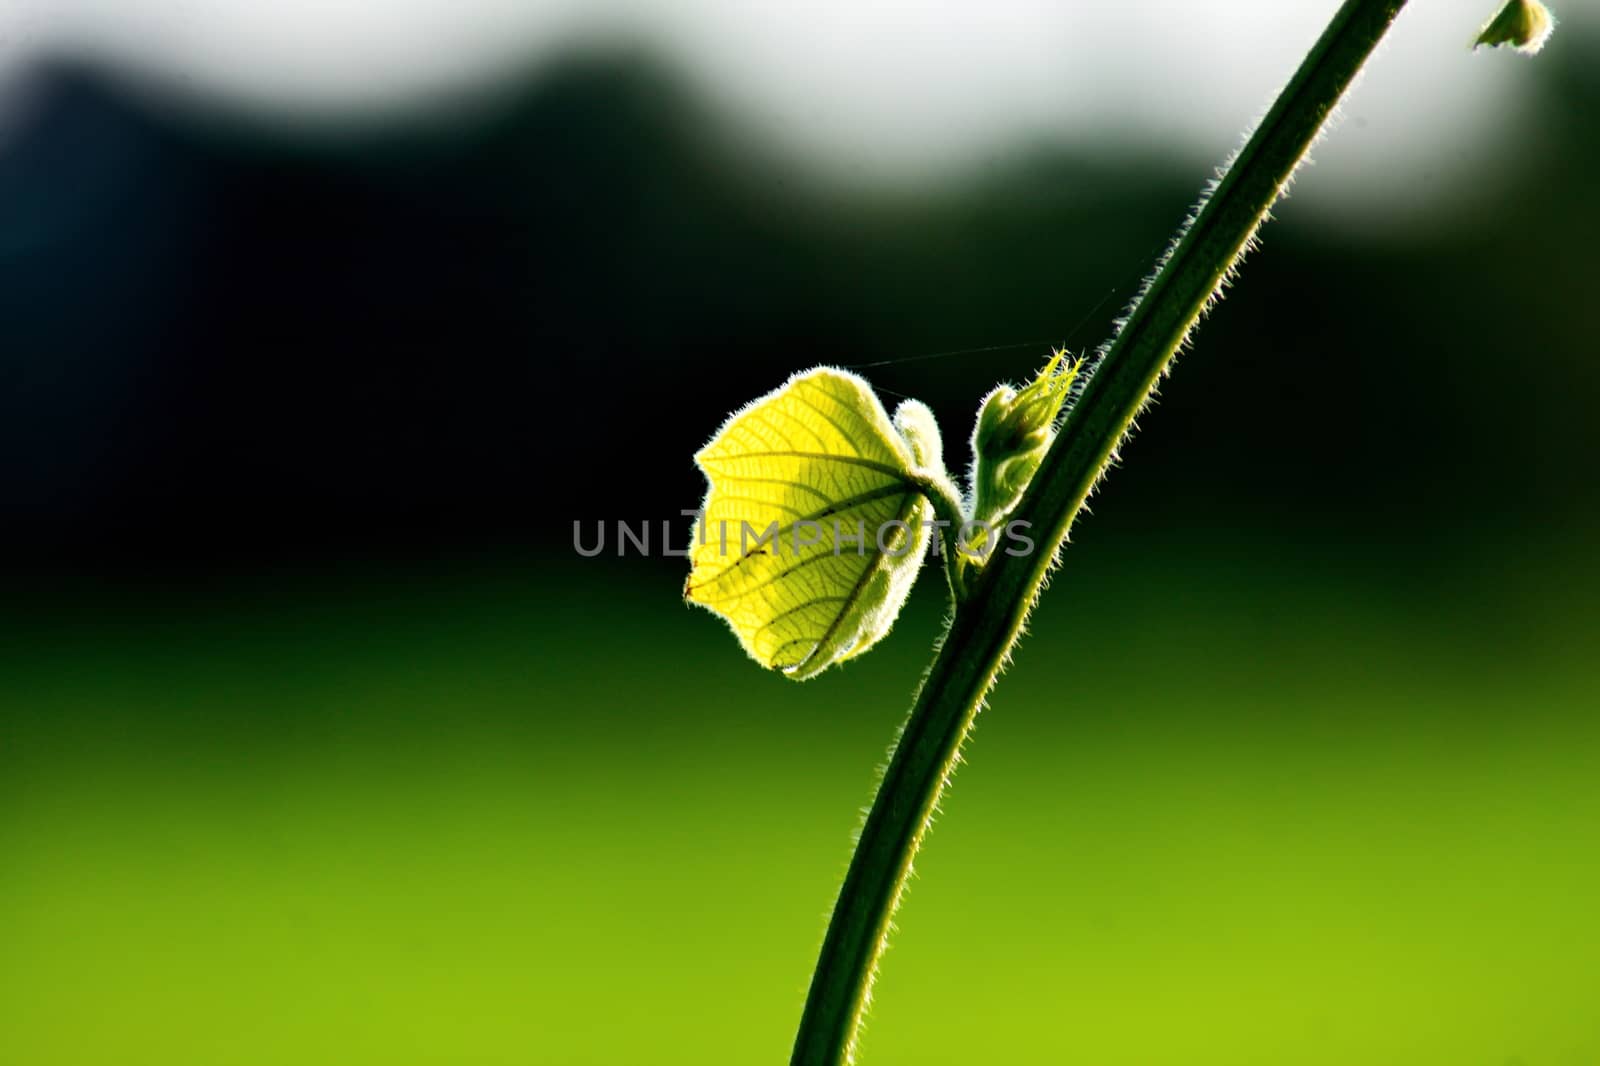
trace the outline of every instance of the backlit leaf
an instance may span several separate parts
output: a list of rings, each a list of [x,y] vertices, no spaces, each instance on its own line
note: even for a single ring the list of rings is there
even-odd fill
[[[1554,21],[1548,9],[1538,0],[1509,0],[1484,26],[1475,41],[1474,47],[1482,46],[1497,47],[1507,44],[1516,51],[1529,55],[1538,54],[1554,30]]]
[[[841,370],[818,368],[792,377],[784,386],[737,411],[695,457],[710,486],[695,531],[685,598],[724,617],[751,658],[794,679],[807,679],[832,664],[860,654],[886,634],[904,602],[927,551],[931,507],[920,485],[931,471],[943,472],[932,412],[914,400],[901,404],[892,421],[865,380]]]

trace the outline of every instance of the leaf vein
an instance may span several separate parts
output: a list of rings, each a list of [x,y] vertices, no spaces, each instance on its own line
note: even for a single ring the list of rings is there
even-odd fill
[[[841,603],[848,603],[850,598],[842,596],[822,596],[809,599],[793,607],[780,612],[752,632],[750,639],[753,641],[756,637],[789,616],[819,605],[836,602]],[[779,645],[780,649],[788,645]]]
[[[877,570],[885,553],[880,548],[871,562],[863,571],[846,599],[852,602],[858,597],[869,579]],[[831,640],[847,612],[841,610],[835,616],[832,622],[817,643],[811,654]],[[908,492],[897,512],[902,522],[907,520],[915,503],[921,497],[915,492]],[[795,664],[796,668],[804,664],[810,658],[809,654],[806,658]]]
[[[854,435],[845,429],[837,420],[815,403],[808,399],[804,393],[797,390],[795,394],[795,399],[809,408],[830,425],[853,450],[857,457],[864,457],[865,451],[857,441]]]
[[[814,522],[821,518],[842,514],[854,508],[902,493],[915,494],[912,484],[901,481],[894,484],[867,491],[841,501],[833,502],[827,507],[779,527],[772,538],[780,546],[785,533],[796,532],[802,522]],[[739,558],[695,587],[702,588],[716,583],[759,553],[753,551],[744,551]],[[766,539],[764,531],[758,531],[762,540]],[[741,528],[741,547],[743,543],[743,532]]]
[[[702,456],[700,462],[729,462],[757,458],[796,458],[837,462],[869,469],[892,477],[899,481],[904,481],[906,471],[890,464],[858,456],[845,456],[826,453],[791,450],[771,450],[767,451],[749,451],[734,455]]]

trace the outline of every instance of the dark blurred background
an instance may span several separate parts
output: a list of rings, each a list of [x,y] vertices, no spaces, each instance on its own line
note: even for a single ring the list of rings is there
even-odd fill
[[[689,457],[730,410],[816,362],[862,367],[889,401],[912,394],[936,407],[956,466],[981,393],[1036,369],[1051,344],[1096,345],[1229,143],[1198,149],[1162,124],[1040,129],[882,176],[792,136],[648,37],[554,48],[466,101],[357,119],[265,114],[70,48],[14,60],[0,148],[0,1004],[0,1063],[579,1063],[780,1061],[857,815],[938,627],[939,589],[929,580],[882,651],[805,687],[759,672],[712,617],[681,606],[682,560],[576,556],[573,523],[671,522],[680,541],[704,486]],[[1180,363],[1077,539],[977,739],[903,916],[867,1045],[869,1062],[1584,1063],[1600,1061],[1597,788],[1600,395],[1592,250],[1600,240],[1600,34],[1580,4],[1540,58],[1434,50],[1513,99],[1451,141],[1427,133],[1464,102],[1412,69],[1374,70],[1233,290]],[[1254,85],[1265,100],[1309,38],[1262,59]],[[1392,106],[1416,108],[1414,154],[1396,153]],[[1156,98],[1179,110],[1206,85],[1175,78]]]

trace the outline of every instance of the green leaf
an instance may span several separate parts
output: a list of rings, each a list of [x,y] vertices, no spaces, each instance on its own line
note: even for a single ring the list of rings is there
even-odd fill
[[[1484,25],[1474,43],[1474,47],[1509,45],[1519,52],[1530,55],[1535,54],[1542,48],[1554,29],[1554,21],[1547,8],[1536,0],[1509,0],[1489,22]]]
[[[937,427],[928,408],[914,400],[900,404],[892,421],[866,381],[850,373],[819,367],[801,374],[735,413],[695,457],[710,486],[696,526],[685,599],[724,617],[748,654],[760,664],[800,681],[867,650],[888,632],[909,593],[929,547],[932,483],[946,483]]]

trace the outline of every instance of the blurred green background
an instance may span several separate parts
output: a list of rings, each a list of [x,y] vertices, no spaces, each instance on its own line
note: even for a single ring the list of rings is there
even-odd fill
[[[888,399],[912,393],[937,408],[956,464],[980,394],[1037,366],[1050,344],[1095,345],[1219,156],[1168,132],[1169,115],[1014,134],[923,172],[868,176],[723,97],[650,41],[557,50],[467,105],[360,121],[261,116],[132,76],[93,53],[44,56],[11,91],[0,165],[0,952],[0,1061],[9,1065],[782,1062],[855,826],[940,623],[940,582],[928,579],[879,651],[803,686],[757,670],[715,619],[681,604],[682,559],[576,555],[572,523],[670,521],[680,541],[704,486],[688,458],[728,411],[814,362],[862,365]],[[1408,67],[1373,72],[1234,290],[1185,357],[1084,523],[976,737],[902,911],[865,1042],[866,1063],[1575,1065],[1600,1061],[1600,561],[1600,384],[1593,249],[1600,240],[1600,33],[1578,3],[1538,62],[1463,52],[1472,24],[1433,51],[1509,100],[1459,139],[1392,159],[1392,101],[1409,99],[1418,141],[1463,104]],[[1206,86],[1174,79],[1156,94],[1176,111]],[[1264,57],[1253,77],[1264,100],[1289,71]]]

